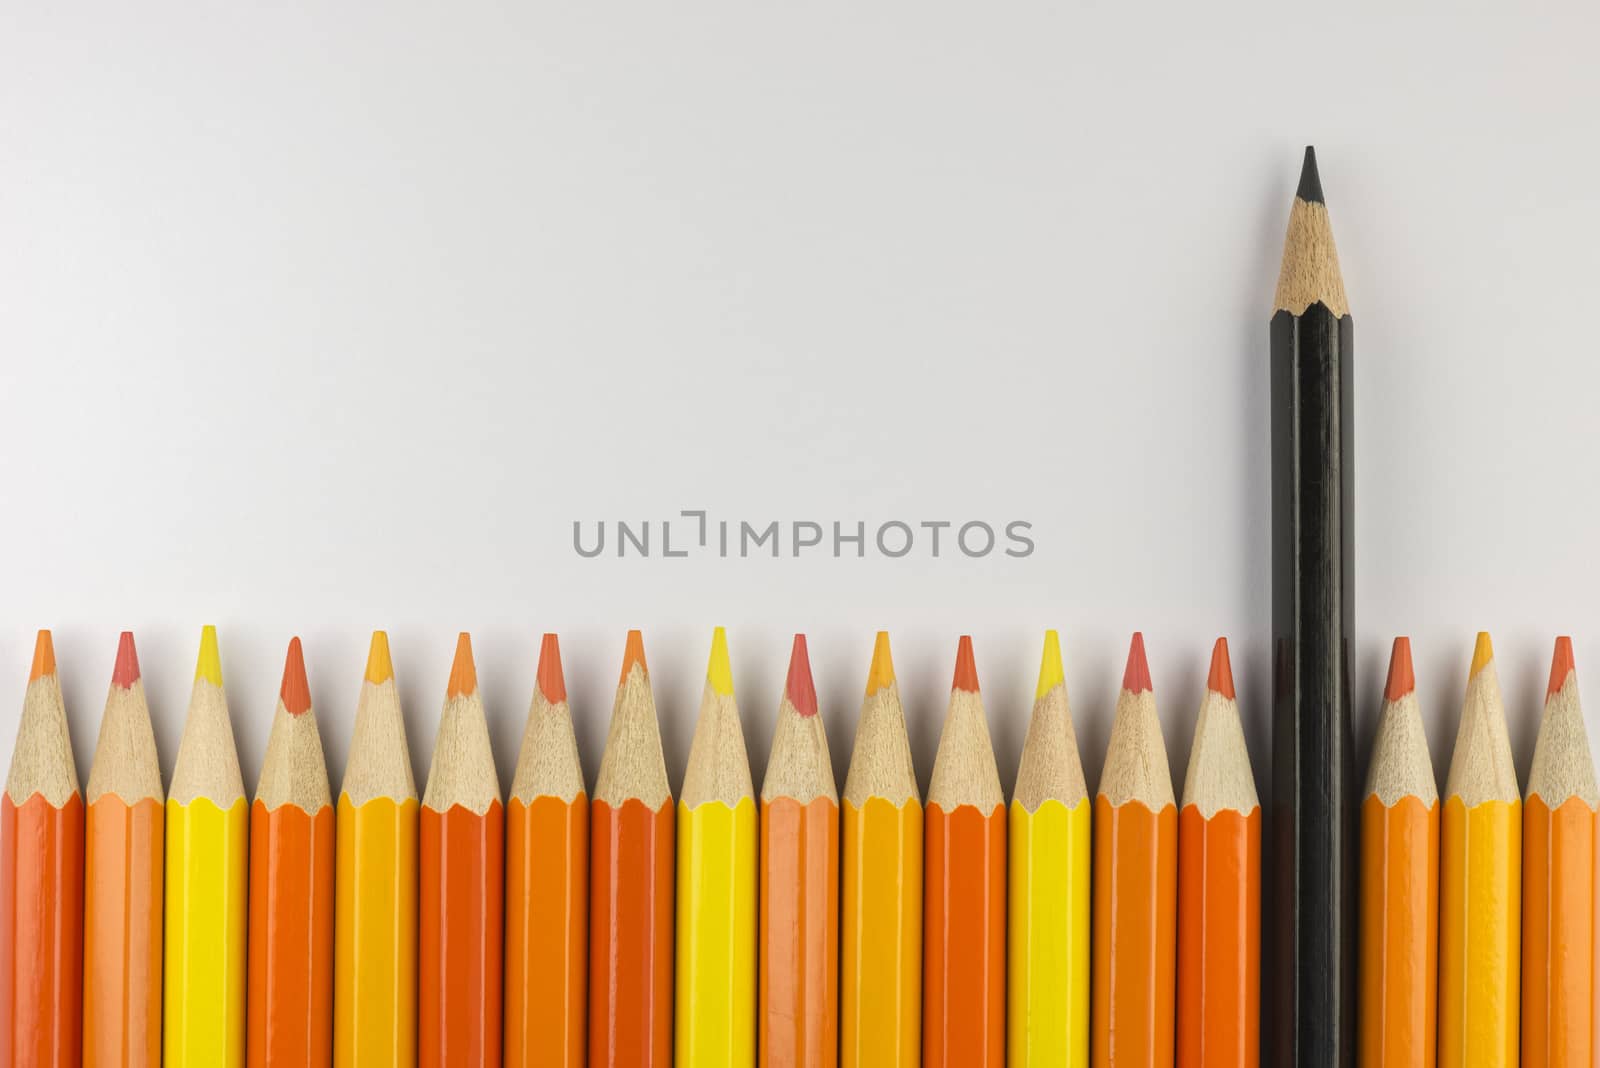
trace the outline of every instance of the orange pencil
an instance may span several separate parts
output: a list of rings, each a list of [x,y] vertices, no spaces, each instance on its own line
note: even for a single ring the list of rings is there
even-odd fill
[[[672,1057],[675,858],[674,811],[640,631],[629,632],[608,736],[591,809],[589,1061],[591,1068],[668,1068]]]
[[[820,717],[804,635],[796,634],[761,795],[759,957],[759,1064],[776,1068],[830,1068],[837,1063],[839,834],[838,798],[824,726]]]
[[[952,690],[929,788],[925,822],[923,1063],[926,1068],[1002,1068],[1005,1055],[1005,1016],[1007,829],[1004,799],[984,713],[970,636],[960,637]]]
[[[504,820],[498,782],[468,634],[459,635],[420,815],[419,1064],[424,1068],[499,1068],[501,1055],[504,870]]]
[[[1523,899],[1522,1068],[1592,1068],[1597,1063],[1600,985],[1596,985],[1597,949],[1597,807],[1600,797],[1580,703],[1571,640],[1561,636],[1556,642],[1543,719],[1538,734],[1523,815]]]
[[[1416,693],[1409,639],[1398,636],[1394,642],[1361,817],[1358,971],[1358,1059],[1363,1068],[1433,1068],[1437,1054],[1440,811],[1437,788]]]
[[[87,789],[84,943],[85,962],[83,1062],[86,1068],[161,1065],[161,1030],[164,796],[153,733],[131,632],[122,633]]]
[[[0,1063],[38,1068],[77,1068],[81,1062],[82,1012],[84,811],[75,770],[50,631],[39,631],[4,793],[0,798]]]
[[[544,634],[536,680],[507,811],[507,866],[504,1063],[509,1068],[580,1068],[584,1064],[587,984],[589,805],[566,692],[557,635]]]
[[[1095,805],[1094,843],[1091,1041],[1092,1061],[1096,1068],[1163,1068],[1174,1063],[1174,1009],[1177,840],[1177,818],[1168,763],[1141,633],[1134,633]]]
[[[247,1014],[247,1063],[250,1068],[327,1068],[332,1053],[335,821],[329,780],[307,680],[300,639],[294,637],[289,644],[281,687],[251,815]]]
[[[1176,1038],[1178,1068],[1255,1068],[1259,1059],[1261,860],[1261,812],[1236,699],[1226,638],[1215,642],[1206,690],[1197,719],[1179,815]]]

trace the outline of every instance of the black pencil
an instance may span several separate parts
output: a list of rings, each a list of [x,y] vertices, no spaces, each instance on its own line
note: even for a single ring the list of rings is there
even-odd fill
[[[1352,324],[1313,150],[1308,148],[1290,217],[1271,327],[1272,561],[1274,669],[1272,790],[1266,871],[1272,883],[1263,947],[1262,1063],[1282,1068],[1341,1068],[1354,1064],[1356,799],[1350,711],[1349,643],[1353,632],[1352,511]]]

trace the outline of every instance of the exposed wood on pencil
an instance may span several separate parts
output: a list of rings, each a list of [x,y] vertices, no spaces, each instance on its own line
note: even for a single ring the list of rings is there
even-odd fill
[[[1301,316],[1311,304],[1322,303],[1338,318],[1348,314],[1349,307],[1328,212],[1323,196],[1313,149],[1307,148],[1305,168],[1291,210],[1274,304],[1275,309]]]

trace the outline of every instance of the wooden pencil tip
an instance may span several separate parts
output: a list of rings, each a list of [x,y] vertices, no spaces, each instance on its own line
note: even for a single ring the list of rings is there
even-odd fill
[[[458,636],[458,642],[447,686],[447,697],[469,697],[477,693],[477,680],[469,633],[461,632]]]
[[[1384,696],[1387,701],[1397,701],[1416,690],[1410,642],[1408,636],[1397,636],[1393,643]]]
[[[889,635],[887,631],[878,631],[876,637],[865,690],[868,696],[879,691],[886,689],[895,682],[895,676],[890,647]]]
[[[298,637],[293,637],[289,643],[280,690],[280,700],[289,714],[297,716],[302,715],[310,709],[311,701],[301,642]]]
[[[1556,639],[1550,676],[1547,691],[1547,698],[1559,692],[1569,675],[1575,672],[1575,664],[1571,639],[1567,636],[1560,636]]]
[[[1052,629],[1046,629],[1040,669],[1036,689],[1036,700],[1042,699],[1052,688],[1064,684],[1064,674],[1058,632]]]
[[[962,635],[959,640],[957,656],[952,689],[976,693],[980,690],[975,664],[972,641],[969,635]]]
[[[56,674],[56,663],[51,632],[45,628],[37,632],[35,648],[29,678],[30,683],[42,677]]]
[[[546,701],[552,704],[558,704],[567,700],[558,637],[555,633],[545,633],[542,640],[536,678],[536,683]]]
[[[642,638],[642,633],[638,630],[630,630],[627,636],[623,661],[618,685],[620,687],[626,684],[631,669],[636,662],[643,673],[648,677],[648,670]]]
[[[123,631],[120,636],[112,680],[113,685],[129,690],[140,677],[140,669],[132,631]]]
[[[1135,631],[1132,637],[1122,685],[1123,689],[1133,694],[1153,690],[1142,633]]]
[[[1478,633],[1475,645],[1473,657],[1469,671],[1469,679],[1476,676],[1493,658],[1493,650],[1489,634],[1485,631]]]
[[[369,646],[369,653],[364,676],[367,682],[378,685],[392,678],[394,674],[389,644],[386,632],[376,629],[372,634]]]
[[[1305,152],[1303,166],[1296,197],[1309,203],[1325,203],[1314,147],[1307,145]]]
[[[729,696],[734,695],[734,689],[725,631],[724,627],[715,627],[707,669],[707,682],[718,695]]]
[[[215,626],[207,625],[202,628],[200,644],[195,674],[195,681],[205,680],[220,689],[223,683],[217,635]]]
[[[790,703],[802,717],[810,717],[818,714],[818,705],[810,667],[806,642],[804,634],[796,634],[794,638],[785,689],[786,695]]]
[[[1234,683],[1226,637],[1219,637],[1214,645],[1207,683],[1208,689],[1229,700],[1236,699]]]

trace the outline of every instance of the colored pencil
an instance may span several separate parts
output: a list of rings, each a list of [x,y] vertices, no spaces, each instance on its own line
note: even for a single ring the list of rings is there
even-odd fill
[[[842,814],[843,860],[841,990],[841,1041],[843,1068],[917,1068],[921,1060],[921,1010],[923,867],[923,810],[887,633],[877,634],[846,782]]]
[[[1006,823],[1003,794],[987,727],[970,636],[960,637],[951,694],[930,783],[926,817],[924,935],[924,1065],[928,1068],[1001,1068],[1005,1057]]]
[[[248,932],[248,806],[226,700],[215,628],[207,625],[202,631],[188,712],[166,804],[165,933],[163,1055],[168,1068],[243,1068],[245,1051],[246,951]]]
[[[1599,790],[1579,698],[1571,638],[1557,638],[1543,717],[1538,734],[1523,815],[1523,945],[1522,1068],[1592,1068],[1597,1063],[1598,1039],[1596,966],[1596,919],[1599,906],[1596,881]]]
[[[1273,716],[1272,837],[1266,844],[1267,898],[1263,1061],[1277,1068],[1332,1068],[1353,1062],[1355,1035],[1355,878],[1358,826],[1348,655],[1354,636],[1352,323],[1314,153],[1309,147],[1289,220],[1271,327]]]
[[[39,631],[4,792],[0,797],[0,1062],[32,1068],[78,1068],[81,1061],[82,1013],[84,817],[50,631]]]
[[[1395,638],[1362,811],[1361,848],[1358,1038],[1359,1062],[1364,1068],[1433,1068],[1437,1056],[1439,832],[1440,817],[1437,789],[1417,697],[1409,638]]]
[[[83,1060],[85,1067],[161,1065],[162,943],[164,798],[155,742],[132,633],[121,633],[115,665],[87,787],[84,944],[85,963]]]
[[[533,694],[507,809],[506,996],[504,1062],[508,1068],[581,1068],[585,1059],[588,929],[589,805],[568,702],[557,637],[547,633],[543,638]]]
[[[760,877],[760,1065],[775,1068],[830,1068],[837,1063],[839,830],[838,797],[824,725],[819,711],[804,635],[795,636],[761,795]]]
[[[1446,1068],[1517,1065],[1519,1054],[1521,875],[1521,803],[1489,634],[1478,634],[1460,724],[1446,785],[1441,838],[1439,1066]]]
[[[1259,1061],[1261,812],[1236,698],[1226,638],[1216,639],[1205,691],[1197,719],[1179,814],[1176,1062],[1179,1068],[1255,1068]]]
[[[1085,1068],[1088,1062],[1089,1028],[1091,807],[1074,732],[1057,632],[1047,630],[1033,709],[1018,769],[1009,818],[1008,990],[1007,1063],[1014,1068]]]
[[[590,885],[589,1062],[591,1068],[666,1068],[672,1057],[674,880],[674,813],[641,633],[629,631],[611,722],[591,809]]]
[[[682,1068],[748,1068],[756,1058],[757,811],[746,748],[735,697],[724,629],[714,631],[698,723],[694,733],[678,808],[677,922],[675,1064]]]
[[[255,798],[251,808],[249,924],[247,959],[247,1063],[250,1068],[327,1068],[332,1049],[334,888],[336,860],[335,819],[327,770],[309,688],[300,639],[289,642],[283,677]]]
[[[418,902],[419,820],[417,792],[387,636],[382,630],[372,633],[363,680],[360,687],[348,759],[336,811],[335,941],[334,958],[334,1063],[337,1068],[386,1068],[417,1063]]]
[[[503,994],[504,811],[468,633],[459,635],[420,814],[419,1063],[423,1068],[498,1068],[501,1062]]]
[[[1170,773],[1141,633],[1134,633],[1095,804],[1093,894],[1091,1055],[1096,1068],[1163,1068],[1174,1063],[1174,997],[1177,857],[1177,819]]]

